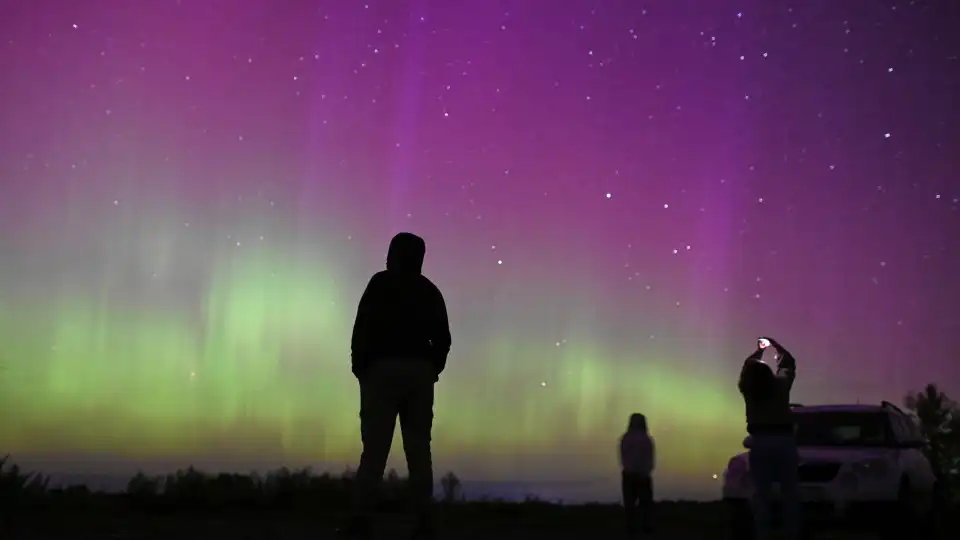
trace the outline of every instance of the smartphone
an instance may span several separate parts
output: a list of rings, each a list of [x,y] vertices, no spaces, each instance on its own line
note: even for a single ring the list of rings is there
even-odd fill
[[[758,348],[761,349],[765,349],[771,346],[771,343],[769,339],[761,337],[762,338],[758,338]]]

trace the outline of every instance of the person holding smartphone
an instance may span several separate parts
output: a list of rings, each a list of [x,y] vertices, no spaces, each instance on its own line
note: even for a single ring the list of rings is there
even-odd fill
[[[794,357],[785,348],[772,338],[762,337],[758,339],[757,350],[746,359],[742,368],[738,385],[745,402],[747,429],[750,436],[749,453],[749,465],[754,484],[753,506],[756,540],[766,540],[770,534],[770,507],[773,483],[779,483],[783,510],[783,522],[787,538],[798,540],[800,532],[800,511],[798,470],[799,458],[795,436],[794,421],[790,403],[790,394],[796,375],[796,363]],[[771,348],[775,350],[775,368],[763,362],[764,351]]]

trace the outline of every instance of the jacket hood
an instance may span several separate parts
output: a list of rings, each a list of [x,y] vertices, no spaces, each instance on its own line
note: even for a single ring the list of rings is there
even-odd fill
[[[628,427],[628,432],[646,433],[648,429],[646,417],[642,414],[638,413],[635,413],[631,415]]]
[[[420,237],[414,234],[406,232],[402,232],[394,236],[390,243],[387,256],[386,266],[387,270],[394,271],[416,273],[421,274],[425,255],[425,241]]]

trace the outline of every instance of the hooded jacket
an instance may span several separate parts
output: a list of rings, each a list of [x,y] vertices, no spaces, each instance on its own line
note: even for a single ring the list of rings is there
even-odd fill
[[[649,475],[653,472],[655,465],[655,447],[653,438],[649,435],[645,416],[635,412],[630,418],[628,429],[621,439],[620,446],[620,460],[623,473]]]
[[[375,274],[369,282],[360,300],[353,329],[351,344],[353,374],[361,379],[372,363],[379,361],[402,361],[406,359],[427,359],[432,363],[437,376],[444,370],[451,343],[447,312],[443,296],[439,290],[422,272],[426,248],[423,239],[411,233],[399,233],[391,241],[387,256],[386,269]]]
[[[776,371],[760,360],[765,349],[759,349],[744,361],[738,385],[745,402],[747,430],[751,435],[766,434],[786,434],[793,433],[794,424],[790,401],[790,394],[796,375],[796,361],[790,353],[777,343],[770,340],[777,353],[777,364]]]

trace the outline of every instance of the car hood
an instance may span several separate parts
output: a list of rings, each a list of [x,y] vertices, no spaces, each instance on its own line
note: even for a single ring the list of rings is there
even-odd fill
[[[865,460],[889,458],[894,450],[885,448],[855,447],[850,446],[838,447],[808,447],[804,446],[797,449],[802,462],[845,462]],[[748,457],[748,452],[744,452],[737,455],[736,458],[746,460]]]
[[[893,450],[882,448],[858,447],[801,447],[798,449],[801,461],[842,461],[865,460],[883,458],[888,458]]]

